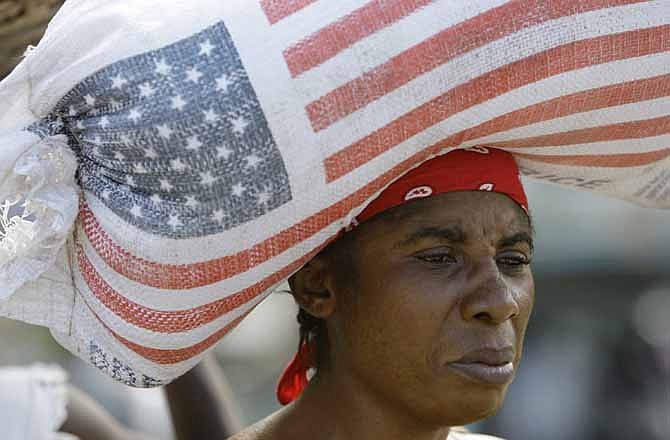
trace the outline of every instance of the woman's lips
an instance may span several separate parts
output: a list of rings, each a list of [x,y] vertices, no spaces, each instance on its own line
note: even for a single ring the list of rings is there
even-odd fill
[[[487,384],[500,385],[504,385],[509,383],[513,380],[515,372],[513,362],[508,362],[501,365],[491,365],[484,363],[477,362],[467,363],[454,362],[447,365],[451,370],[460,375],[475,382]]]

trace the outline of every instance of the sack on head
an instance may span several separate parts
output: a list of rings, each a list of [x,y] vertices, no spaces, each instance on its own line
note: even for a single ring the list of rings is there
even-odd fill
[[[4,226],[0,314],[46,326],[65,347],[118,380],[137,387],[162,385],[187,371],[280,283],[303,265],[392,181],[430,157],[458,148],[470,148],[474,156],[495,147],[513,152],[523,174],[549,182],[624,198],[645,206],[670,207],[670,99],[670,3],[661,1],[418,1],[341,0],[173,1],[136,1],[68,0],[53,21],[41,42],[0,86],[0,193]]]

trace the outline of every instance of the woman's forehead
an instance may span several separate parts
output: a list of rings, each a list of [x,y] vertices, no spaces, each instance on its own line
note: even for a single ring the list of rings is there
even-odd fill
[[[487,235],[506,235],[524,233],[532,239],[532,227],[526,214],[518,204],[503,194],[478,191],[459,191],[461,192],[446,193],[410,202],[383,213],[363,231],[373,239],[386,241],[395,240],[406,240],[419,237],[441,236],[448,240],[461,242],[481,238]]]

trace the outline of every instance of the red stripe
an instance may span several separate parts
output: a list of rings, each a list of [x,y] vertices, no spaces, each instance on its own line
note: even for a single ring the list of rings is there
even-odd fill
[[[534,26],[550,20],[595,10],[624,4],[637,3],[642,0],[599,0],[577,1],[571,0],[549,1],[525,0],[527,1],[513,1],[458,24],[443,31],[336,89],[305,107],[314,131],[321,131],[343,118],[418,77],[468,52],[526,28]]]
[[[197,344],[181,349],[160,349],[148,347],[135,343],[123,337],[111,329],[90,306],[86,304],[90,311],[106,330],[110,332],[114,338],[133,351],[148,360],[161,364],[173,364],[187,360],[198,355],[216,343],[223,337],[237,326],[253,309],[246,312],[239,317],[232,321],[223,328]]]
[[[315,2],[317,0],[261,0],[261,6],[271,24],[274,24]]]
[[[611,154],[591,155],[570,155],[566,156],[554,155],[538,155],[518,153],[514,153],[515,157],[526,159],[532,161],[553,164],[573,166],[592,167],[626,168],[631,167],[648,165],[670,157],[670,148],[650,152],[640,153]]]
[[[587,143],[615,141],[617,140],[646,138],[670,133],[670,115],[646,120],[632,121],[568,131],[533,137],[491,143],[491,146],[508,149],[519,148],[560,146]]]
[[[434,0],[373,0],[340,20],[333,23],[288,49],[284,53],[285,58],[292,76],[297,76],[310,69],[321,64],[358,41],[380,30],[409,15],[418,9],[432,2]]]
[[[248,250],[227,257],[189,265],[174,265],[151,262],[133,255],[112,241],[100,225],[87,204],[83,201],[80,213],[84,230],[96,251],[113,270],[134,281],[154,287],[173,290],[194,288],[218,282],[243,272],[263,263],[312,235],[343,216],[365,200],[367,192],[363,189],[360,196],[352,196],[310,217],[294,227],[281,232]],[[525,125],[597,109],[623,105],[662,97],[670,96],[670,74],[617,84],[559,97],[506,114],[456,134],[442,141],[440,145],[454,146],[464,142]]]
[[[299,264],[308,261],[307,256],[295,263],[289,265],[265,278],[259,282],[228,297],[191,309],[171,311],[162,311],[143,306],[130,300],[110,286],[102,277],[91,263],[81,245],[77,243],[77,253],[79,269],[90,290],[105,307],[125,321],[140,328],[162,333],[176,333],[188,331],[206,324],[246,304],[271,287],[281,281],[299,268]]]
[[[156,288],[171,290],[185,290],[213,284],[244,272],[276,256],[313,235],[344,215],[355,206],[345,200],[328,208],[250,248],[232,255],[198,263],[177,265],[153,262],[131,254],[112,240],[100,225],[87,203],[83,202],[80,209],[80,218],[85,232],[93,247],[108,266],[118,273],[133,281]]]
[[[199,343],[183,349],[160,349],[143,346],[132,342],[124,338],[109,328],[108,329],[115,338],[125,346],[146,359],[159,364],[175,364],[192,358],[200,354],[210,347],[215,344],[223,337],[237,326],[251,311],[245,313],[218,331]]]
[[[424,104],[329,157],[325,161],[327,181],[332,182],[417,134],[455,114],[521,87],[547,78],[562,73],[604,63],[662,52],[670,49],[670,24],[653,28],[638,30],[569,43],[526,58],[502,67],[463,84]]]
[[[211,335],[204,340],[191,346],[180,349],[158,349],[144,346],[130,341],[124,338],[114,331],[91,309],[91,311],[101,323],[113,336],[127,347],[143,357],[154,362],[162,364],[173,364],[187,360],[198,355],[216,343],[230,331],[238,325],[240,321],[254,309],[252,308],[220,330]],[[278,274],[279,280],[288,276],[303,265],[313,257],[324,246],[320,246],[319,248],[291,264]],[[131,320],[127,322],[143,322],[138,318],[142,315],[130,315]],[[175,315],[173,319],[182,319]],[[122,297],[119,299],[129,302]],[[189,319],[186,315],[183,319]],[[160,329],[155,331],[164,331]],[[136,309],[133,313],[137,313]]]
[[[474,140],[485,136],[544,121],[604,108],[613,107],[670,96],[670,74],[601,87],[559,97],[523,108],[500,116],[459,133],[458,139],[463,142]],[[453,145],[454,139],[449,138],[442,142],[446,145]]]

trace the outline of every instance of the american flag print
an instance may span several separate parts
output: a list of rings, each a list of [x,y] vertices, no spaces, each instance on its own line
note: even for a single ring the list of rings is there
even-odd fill
[[[209,235],[226,230],[258,217],[291,200],[291,191],[283,161],[229,34],[221,22],[193,36],[161,49],[117,62],[88,77],[66,95],[56,108],[46,129],[57,130],[62,125],[66,126],[80,157],[80,186],[103,201],[110,210],[130,224],[150,233],[175,239]],[[38,124],[32,130],[46,130]]]
[[[108,374],[133,386],[153,386],[170,380],[188,370],[279,284],[303,265],[358,214],[389,183],[423,161],[456,148],[495,147],[513,152],[524,174],[548,182],[628,199],[643,205],[670,208],[670,4],[663,1],[619,0],[471,0],[266,0],[222,2],[203,0],[165,10],[163,21],[156,22],[157,0],[146,0],[120,10],[101,1],[90,18],[68,4],[54,26],[67,36],[90,29],[107,13],[115,24],[100,41],[80,41],[76,51],[58,50],[59,65],[70,66],[41,87],[57,89],[40,106],[51,109],[29,129],[41,137],[65,132],[80,161],[81,209],[68,247],[73,281],[72,333],[58,337]],[[123,38],[114,31],[119,21],[127,27]],[[32,57],[50,57],[39,49]]]

